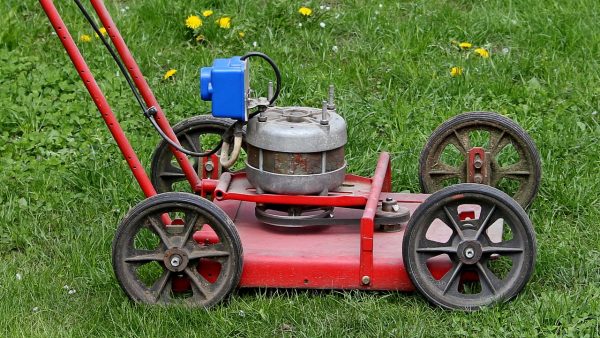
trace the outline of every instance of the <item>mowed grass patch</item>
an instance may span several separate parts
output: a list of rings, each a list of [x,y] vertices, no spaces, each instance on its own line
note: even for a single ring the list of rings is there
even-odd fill
[[[395,190],[419,191],[417,160],[420,151],[430,133],[443,121],[463,111],[494,110],[517,121],[535,140],[543,161],[543,182],[538,197],[528,212],[536,229],[538,244],[537,269],[525,290],[512,302],[471,314],[444,311],[430,306],[422,296],[402,293],[283,290],[240,290],[223,304],[209,311],[132,305],[118,286],[110,262],[110,247],[116,226],[129,208],[143,197],[38,3],[7,0],[1,4],[4,28],[0,33],[0,101],[3,107],[0,122],[0,336],[233,336],[519,336],[544,335],[598,336],[600,311],[599,188],[600,33],[598,1],[383,1],[379,2],[355,1],[310,2],[269,1],[186,2],[161,0],[106,3],[171,123],[209,111],[209,105],[198,98],[198,67],[209,65],[215,57],[228,57],[259,49],[275,59],[283,72],[283,91],[278,104],[320,106],[329,84],[336,84],[337,106],[349,124],[347,158],[350,172],[371,176],[379,151],[392,153]],[[91,42],[78,43],[145,166],[160,139],[140,113],[117,68],[71,2],[56,2],[75,39],[90,34]],[[206,41],[199,43],[184,25],[185,17],[212,8],[214,15],[203,20],[206,30],[221,15],[233,18],[229,29],[214,29],[206,34]],[[253,65],[253,85],[264,94],[271,73],[264,64]],[[486,60],[474,54],[474,47],[484,47],[491,55]],[[302,17],[297,11],[303,4],[313,9],[312,17]],[[473,48],[461,51],[456,44],[467,40]],[[451,77],[450,67],[462,67],[462,75]],[[173,78],[162,80],[168,69],[178,69]]]

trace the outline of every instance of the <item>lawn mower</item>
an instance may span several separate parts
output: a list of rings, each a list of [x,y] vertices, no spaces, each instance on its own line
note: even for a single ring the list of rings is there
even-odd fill
[[[515,122],[498,114],[481,112],[461,114],[439,126],[428,141],[418,162],[423,193],[391,193],[392,175],[389,153],[380,153],[372,178],[348,174],[344,151],[347,140],[347,125],[336,105],[333,85],[320,107],[280,107],[275,104],[281,89],[281,75],[273,59],[259,52],[215,60],[212,66],[200,69],[200,96],[211,103],[211,115],[193,116],[171,127],[102,0],[89,1],[107,33],[106,39],[93,18],[79,0],[74,1],[118,65],[146,117],[162,138],[152,157],[150,176],[146,173],[52,1],[40,0],[41,4],[136,179],[147,198],[128,211],[118,228],[113,243],[112,262],[117,281],[130,299],[142,303],[209,307],[223,301],[234,288],[279,288],[419,291],[428,301],[447,309],[474,310],[513,298],[524,288],[534,269],[536,250],[535,232],[524,209],[532,202],[540,183],[540,159],[532,139]],[[254,97],[250,88],[250,61],[257,58],[267,61],[276,75],[265,97]],[[187,182],[193,194],[180,191],[181,182]],[[243,169],[233,169],[245,157]],[[486,136],[484,144],[475,142]],[[502,155],[509,147],[513,153]]]

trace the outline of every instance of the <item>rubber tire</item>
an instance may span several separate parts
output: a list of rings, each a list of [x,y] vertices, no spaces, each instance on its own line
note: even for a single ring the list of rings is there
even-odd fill
[[[489,305],[492,305],[498,302],[506,302],[514,298],[525,286],[531,277],[535,266],[537,248],[535,232],[530,220],[522,207],[514,200],[510,196],[498,189],[485,185],[470,183],[451,185],[433,194],[426,199],[424,203],[420,204],[412,215],[405,230],[402,246],[402,251],[404,266],[407,273],[416,288],[430,303],[448,310],[455,310],[472,311],[477,310],[483,307],[460,307],[433,296],[420,280],[421,276],[416,276],[416,270],[411,261],[410,242],[415,240],[414,236],[417,228],[421,225],[418,220],[428,213],[430,208],[439,206],[438,204],[442,201],[452,196],[456,197],[463,194],[482,194],[493,198],[504,203],[506,207],[516,215],[524,226],[527,239],[532,246],[532,261],[517,285],[507,294],[501,299],[497,300]]]
[[[523,140],[527,151],[529,153],[534,164],[534,179],[533,188],[526,200],[521,205],[525,208],[529,207],[536,196],[539,189],[542,173],[540,156],[533,140],[525,130],[512,120],[502,115],[492,112],[467,112],[458,115],[446,121],[436,128],[427,141],[420,154],[419,161],[419,180],[422,193],[434,193],[426,186],[423,178],[428,155],[433,149],[439,141],[447,136],[448,132],[460,126],[467,126],[472,124],[485,123],[499,124],[511,131],[512,134]]]
[[[184,120],[176,124],[173,128],[174,133],[178,138],[182,134],[202,128],[206,128],[222,130],[224,132],[236,122],[234,120],[221,118],[216,118],[210,115],[199,115]],[[161,140],[155,149],[152,156],[151,162],[150,179],[158,194],[171,191],[167,189],[160,181],[159,171],[159,167],[162,161],[162,157],[168,155],[173,158],[172,152],[170,150],[169,145],[163,138]]]
[[[174,202],[203,209],[214,218],[214,221],[218,221],[231,241],[232,249],[235,252],[233,273],[226,282],[225,287],[206,304],[203,305],[204,308],[209,308],[224,300],[239,283],[241,277],[243,266],[243,249],[240,238],[234,224],[227,214],[213,203],[199,196],[193,194],[180,192],[169,192],[150,197],[142,201],[129,210],[118,227],[112,243],[112,260],[113,270],[119,284],[122,289],[131,300],[137,303],[144,303],[143,299],[137,295],[130,292],[129,279],[121,279],[119,269],[122,268],[120,261],[117,257],[118,253],[115,249],[122,237],[128,235],[128,224],[136,224],[136,220],[145,209],[151,208],[166,202]],[[215,227],[212,223],[210,227]]]

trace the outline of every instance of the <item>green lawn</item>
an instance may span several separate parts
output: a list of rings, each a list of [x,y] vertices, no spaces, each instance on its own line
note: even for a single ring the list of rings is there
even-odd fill
[[[393,156],[394,190],[419,191],[417,157],[429,134],[443,121],[464,111],[482,110],[497,111],[517,121],[536,141],[544,165],[540,194],[528,212],[537,232],[538,248],[536,271],[524,291],[512,302],[470,314],[446,311],[430,306],[421,295],[390,292],[325,292],[282,290],[245,290],[236,292],[227,303],[209,311],[141,306],[129,302],[112,273],[110,245],[117,225],[128,209],[143,197],[37,1],[2,0],[0,40],[0,248],[0,336],[217,336],[534,336],[598,336],[600,308],[600,114],[600,2],[595,0],[451,1],[328,1],[178,1],[156,0],[107,1],[107,5],[171,122],[208,112],[208,104],[200,100],[197,77],[199,67],[209,65],[214,57],[227,57],[258,49],[278,61],[284,81],[279,104],[319,106],[330,83],[337,85],[338,106],[349,125],[347,156],[350,172],[371,176],[377,154],[385,149]],[[71,1],[56,1],[74,37],[90,34],[91,42],[78,43],[143,162],[147,165],[159,138],[141,114],[113,63]],[[208,8],[214,11],[201,28],[207,41],[198,43],[184,24],[186,17]],[[254,83],[264,90],[269,69],[259,67]],[[214,21],[223,15],[232,17],[230,29],[216,28]],[[491,54],[487,59],[474,55],[474,47],[485,47]],[[302,4],[314,9],[308,19],[297,12]],[[471,50],[459,50],[457,42],[472,42]],[[166,82],[162,77],[169,68],[178,72]],[[462,67],[462,75],[451,77],[450,68]]]

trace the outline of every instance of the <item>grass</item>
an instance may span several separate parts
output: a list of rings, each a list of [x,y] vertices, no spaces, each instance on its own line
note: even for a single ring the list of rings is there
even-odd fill
[[[347,158],[351,172],[370,176],[377,153],[385,149],[393,155],[394,189],[418,191],[417,160],[422,145],[438,124],[462,111],[494,110],[516,120],[535,140],[542,156],[544,174],[540,194],[528,212],[536,228],[539,249],[535,274],[524,291],[512,302],[471,314],[444,311],[429,305],[420,295],[389,292],[325,292],[282,290],[241,290],[226,303],[210,311],[140,306],[130,303],[117,284],[110,263],[110,245],[116,226],[127,210],[143,198],[90,99],[37,2],[3,0],[0,39],[0,101],[3,107],[0,122],[0,336],[227,336],[599,336],[600,295],[600,198],[599,154],[600,54],[599,2],[593,0],[563,1],[381,1],[381,5],[365,1],[298,2],[278,1],[112,1],[106,3],[172,123],[209,110],[198,94],[197,69],[215,59],[258,49],[277,60],[285,78],[280,104],[319,106],[330,83],[337,85],[338,107],[350,125]],[[159,138],[140,114],[113,63],[95,38],[80,47],[145,165]],[[188,15],[207,8],[233,17],[231,30],[211,30],[207,43],[197,44],[182,23]],[[73,35],[92,34],[72,3],[57,2]],[[452,41],[467,41],[490,50],[491,58],[482,59],[457,49]],[[255,77],[258,89],[264,89],[268,70],[259,67]],[[313,18],[301,18],[296,9],[306,4],[314,9]],[[171,67],[179,70],[172,79],[163,82],[162,75]],[[450,77],[451,66],[463,67],[463,76]],[[331,5],[331,10],[319,10],[319,5]]]

